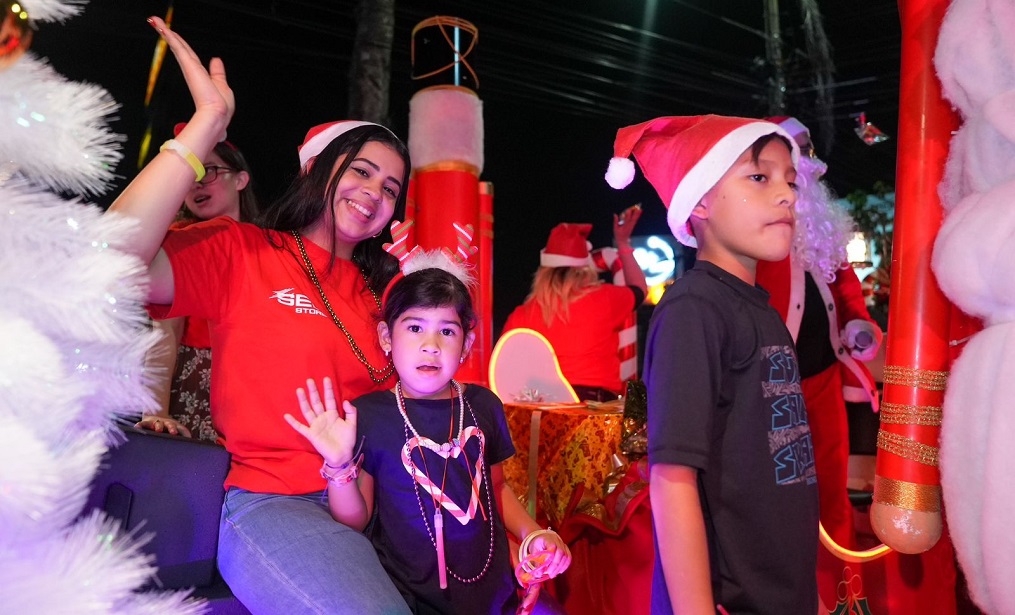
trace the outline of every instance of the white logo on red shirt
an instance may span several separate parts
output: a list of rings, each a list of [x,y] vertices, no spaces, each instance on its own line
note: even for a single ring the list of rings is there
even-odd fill
[[[300,293],[293,293],[293,288],[288,288],[283,290],[276,291],[268,298],[277,300],[279,304],[295,308],[295,313],[300,314],[314,314],[324,316],[326,315],[318,309],[316,307],[307,296]]]

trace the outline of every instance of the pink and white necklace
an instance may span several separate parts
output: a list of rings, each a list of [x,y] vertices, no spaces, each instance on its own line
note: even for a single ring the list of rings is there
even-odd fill
[[[492,502],[489,485],[486,490],[486,509],[482,510],[479,503],[480,494],[484,480],[485,439],[470,405],[465,398],[460,384],[451,380],[460,404],[458,435],[441,445],[428,438],[421,436],[412,424],[407,414],[400,381],[395,386],[396,403],[405,425],[406,442],[402,449],[402,463],[414,481],[414,488],[424,525],[437,553],[440,588],[447,589],[447,573],[462,583],[473,583],[479,581],[488,570],[493,556],[495,534],[494,530]],[[448,568],[444,549],[443,510],[447,511],[464,526],[473,520],[478,509],[482,512],[490,526],[490,539],[486,563],[478,574],[470,578],[463,578]],[[448,462],[464,454],[466,466],[470,465],[464,446],[470,437],[477,437],[479,450],[472,474],[472,483],[469,505],[464,509],[452,500],[444,491],[444,484],[438,485],[432,481],[426,468],[422,448],[430,450],[445,459],[445,477]],[[427,515],[419,491],[420,487],[431,496],[434,505],[433,532],[427,520]],[[411,453],[414,448],[420,449],[419,454],[425,464],[422,472],[412,459]],[[466,427],[464,423],[464,414],[467,405],[474,424]],[[454,396],[452,396],[452,418],[454,414]]]

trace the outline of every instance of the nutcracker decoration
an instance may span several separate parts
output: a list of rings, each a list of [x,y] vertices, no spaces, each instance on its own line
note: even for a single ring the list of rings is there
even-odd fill
[[[435,16],[418,23],[412,31],[411,54],[415,91],[410,101],[409,149],[413,164],[410,212],[416,223],[409,241],[425,249],[448,248],[454,251],[460,239],[450,221],[459,221],[462,228],[478,229],[480,237],[472,243],[480,249],[474,259],[478,281],[473,302],[478,308],[477,338],[472,351],[458,373],[459,380],[485,383],[492,340],[492,238],[493,186],[479,180],[484,161],[482,103],[477,93],[480,81],[472,63],[479,32],[473,24],[455,17]]]

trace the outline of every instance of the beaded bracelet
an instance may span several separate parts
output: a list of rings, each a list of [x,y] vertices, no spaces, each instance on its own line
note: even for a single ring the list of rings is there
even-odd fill
[[[194,170],[196,177],[195,181],[200,182],[204,177],[206,173],[204,165],[192,151],[184,144],[174,139],[169,139],[160,148],[160,152],[167,150],[172,150],[184,159]]]
[[[349,461],[337,467],[329,465],[325,460],[320,471],[321,476],[330,483],[337,485],[343,485],[356,480],[363,460],[362,454],[357,458]],[[328,469],[337,470],[336,474],[332,475],[327,472]]]

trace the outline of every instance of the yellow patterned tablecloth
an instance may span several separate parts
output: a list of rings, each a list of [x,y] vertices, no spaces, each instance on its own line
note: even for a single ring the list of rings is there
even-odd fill
[[[505,479],[523,504],[540,519],[545,518],[552,525],[559,526],[570,501],[579,485],[585,485],[585,490],[598,495],[601,490],[605,477],[613,470],[612,455],[618,452],[623,418],[621,408],[591,409],[585,404],[560,405],[553,404],[505,403],[507,420],[516,451],[515,455],[504,463]],[[529,464],[533,449],[537,450],[535,464]],[[535,475],[535,485],[530,484],[530,477]],[[534,430],[537,437],[532,439]]]

